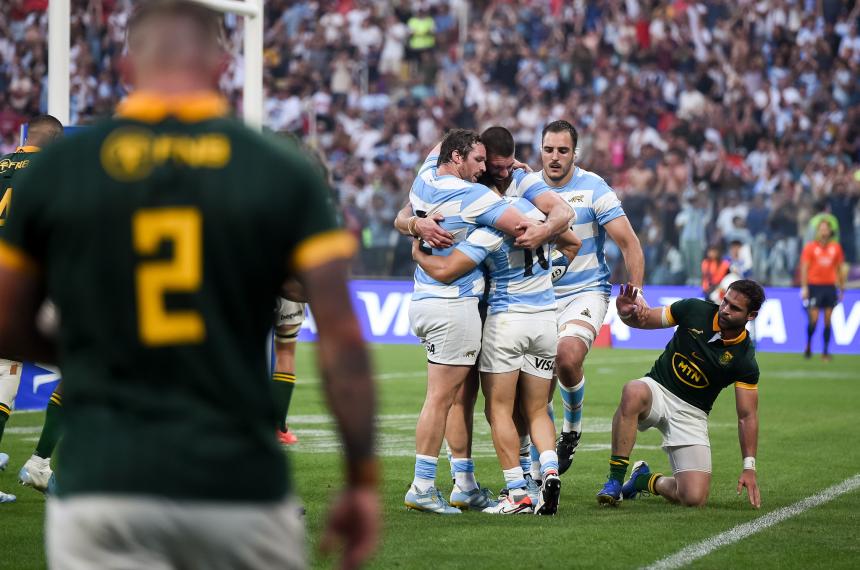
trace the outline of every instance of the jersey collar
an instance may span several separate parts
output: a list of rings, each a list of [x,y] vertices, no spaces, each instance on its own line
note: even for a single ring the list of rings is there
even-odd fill
[[[31,153],[38,152],[42,149],[40,147],[33,145],[22,145],[24,146],[17,147],[15,151],[17,153],[22,152],[27,153]]]
[[[141,91],[131,94],[118,105],[117,116],[154,124],[163,120],[168,116],[173,116],[181,121],[191,123],[226,116],[229,111],[229,106],[225,98],[214,92],[201,92],[183,95],[167,96],[153,92]]]
[[[722,341],[723,346],[731,346],[739,344],[744,341],[747,337],[747,331],[743,330],[741,334],[736,337],[736,338],[728,340],[723,339],[720,331],[717,331],[711,338],[708,342],[711,343],[717,341]]]

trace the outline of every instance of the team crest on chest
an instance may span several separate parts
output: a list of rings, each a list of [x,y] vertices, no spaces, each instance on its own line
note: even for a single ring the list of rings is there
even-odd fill
[[[573,195],[568,201],[572,204],[580,203],[578,204],[584,204],[584,195],[578,194],[580,195]]]
[[[729,351],[725,351],[719,358],[719,362],[721,366],[726,366],[730,364],[733,358],[733,356]]]

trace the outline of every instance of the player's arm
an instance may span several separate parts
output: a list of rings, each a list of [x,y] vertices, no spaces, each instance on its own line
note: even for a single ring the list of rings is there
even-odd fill
[[[412,257],[430,277],[443,283],[450,283],[469,271],[475,268],[477,263],[457,248],[449,256],[427,255],[421,251],[416,240],[412,246]]]
[[[582,243],[580,239],[572,230],[569,229],[560,235],[556,241],[556,249],[562,253],[567,259],[568,266],[571,263],[581,249]]]
[[[43,275],[32,260],[25,253],[0,241],[0,306],[5,307],[0,313],[0,357],[18,361],[34,361],[49,364],[58,364],[57,347],[55,342],[44,335],[37,326],[37,313],[45,298],[45,289]]]
[[[641,288],[644,282],[644,256],[640,242],[629,221],[626,215],[614,218],[603,226],[611,238],[618,246],[622,252],[628,274],[629,281],[635,286]]]
[[[810,266],[809,257],[805,248],[801,255],[800,266],[800,271],[801,297],[803,300],[807,300],[809,296],[808,287],[808,274]]]
[[[736,406],[738,421],[738,433],[741,452],[743,459],[743,469],[738,481],[737,492],[741,493],[743,487],[746,487],[750,503],[756,508],[760,508],[761,504],[760,492],[757,484],[755,466],[755,459],[757,450],[758,428],[758,395],[757,384],[746,384],[738,381],[735,385]]]
[[[442,228],[439,224],[445,217],[438,213],[424,218],[415,216],[411,204],[407,203],[398,213],[395,219],[394,225],[397,230],[401,234],[420,238],[433,248],[444,249],[453,245],[453,235]]]
[[[556,238],[568,230],[575,217],[575,212],[567,202],[557,193],[550,190],[541,193],[533,198],[533,204],[542,212],[547,216],[544,225],[543,232],[548,235],[550,239]],[[515,242],[516,247],[533,248],[541,244],[533,245],[529,245],[528,240],[524,234],[519,236]],[[522,226],[524,230],[528,228]]]

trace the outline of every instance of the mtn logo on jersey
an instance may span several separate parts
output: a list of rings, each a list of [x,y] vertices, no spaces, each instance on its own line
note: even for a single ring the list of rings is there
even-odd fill
[[[684,355],[675,352],[672,358],[672,368],[675,375],[681,382],[693,388],[701,389],[707,387],[709,383],[708,379],[704,372],[693,362]]]
[[[541,370],[548,371],[552,371],[554,367],[554,359],[544,359],[536,357],[535,356],[535,360],[534,364],[536,369]]]

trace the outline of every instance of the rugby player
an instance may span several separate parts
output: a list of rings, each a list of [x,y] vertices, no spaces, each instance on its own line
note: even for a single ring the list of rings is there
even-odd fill
[[[638,289],[631,284],[622,287],[616,302],[618,314],[629,326],[646,329],[678,327],[665,349],[646,376],[626,383],[612,426],[612,452],[608,480],[596,496],[601,505],[617,506],[623,499],[632,499],[644,492],[663,496],[668,501],[686,506],[703,506],[707,501],[711,476],[711,457],[708,433],[708,415],[716,398],[725,387],[734,385],[740,446],[743,465],[737,488],[738,494],[746,487],[750,503],[757,509],[761,503],[755,468],[758,433],[758,393],[759,371],[753,345],[745,327],[755,318],[765,299],[764,292],[758,283],[746,279],[733,282],[728,288],[720,305],[698,299],[685,299],[664,307],[649,308],[638,301]],[[654,427],[663,434],[662,447],[668,456],[673,476],[651,472],[647,463],[641,460],[635,464],[629,480],[622,484],[636,437],[637,426],[641,432]]]
[[[50,115],[40,115],[29,121],[25,143],[12,153],[0,158],[0,189],[2,193],[0,200],[0,238],[4,235],[6,221],[11,211],[13,194],[17,195],[22,190],[17,183],[22,172],[29,167],[35,155],[45,146],[62,137],[63,127],[59,120]],[[61,409],[61,391],[59,385],[50,399],[46,412],[45,424],[35,454],[26,463],[20,473],[28,476],[27,482],[38,489],[44,491],[51,474],[50,463],[50,456],[59,436]],[[16,361],[0,359],[0,441],[14,401],[18,391],[23,364]],[[16,500],[16,496],[0,491],[0,503],[12,502]],[[8,465],[9,457],[7,453],[0,453],[0,470],[4,470]]]
[[[582,241],[582,248],[562,277],[555,282],[559,336],[556,371],[564,407],[564,424],[556,446],[561,474],[565,473],[570,467],[582,433],[582,409],[585,389],[584,360],[604,321],[608,308],[611,286],[609,282],[610,271],[605,259],[604,246],[607,235],[617,244],[623,255],[629,279],[640,291],[644,275],[644,258],[638,238],[633,230],[617,196],[602,178],[575,165],[574,161],[578,135],[576,129],[568,121],[558,120],[545,125],[542,133],[541,154],[543,169],[540,174],[552,190],[558,193],[574,209],[576,216],[572,229]],[[535,478],[539,476],[539,467],[533,462],[532,471]]]
[[[804,354],[805,358],[811,358],[811,342],[817,326],[819,312],[823,310],[823,343],[822,360],[830,361],[829,346],[832,332],[831,317],[833,309],[843,298],[847,269],[843,249],[834,236],[833,228],[827,220],[823,220],[817,225],[815,240],[807,243],[802,252],[800,262],[801,295],[808,314],[807,340]]]
[[[489,281],[488,313],[483,331],[479,364],[482,388],[486,401],[485,413],[491,425],[493,440],[505,479],[507,492],[499,503],[485,508],[484,512],[499,514],[556,514],[561,484],[558,474],[558,460],[554,449],[555,429],[545,407],[550,396],[557,341],[554,298],[548,248],[529,250],[514,247],[514,238],[491,228],[482,227],[475,230],[446,257],[423,254],[417,244],[413,244],[413,256],[424,271],[440,282],[449,283],[483,263],[487,266]],[[513,417],[516,404],[527,422],[534,446],[540,451],[543,485],[535,500],[529,495],[526,477],[519,458],[520,440]],[[545,217],[530,201],[515,197],[509,201],[531,219],[542,221]],[[568,258],[573,259],[581,243],[569,229],[561,238],[565,240]]]
[[[63,474],[47,503],[46,541],[49,566],[61,569],[105,568],[131,564],[154,568],[301,568],[305,566],[303,522],[291,493],[287,465],[272,431],[275,415],[265,358],[265,344],[277,292],[286,278],[297,277],[304,285],[319,328],[319,357],[325,391],[343,441],[346,489],[336,500],[322,544],[344,539],[344,567],[358,567],[374,550],[379,526],[378,471],[373,449],[374,392],[368,356],[349,298],[346,275],[356,240],[337,227],[325,183],[306,158],[226,117],[229,105],[215,90],[227,62],[219,14],[191,0],[138,1],[128,23],[128,53],[123,61],[124,79],[135,90],[117,108],[117,115],[43,151],[45,156],[26,171],[0,246],[0,307],[0,353],[42,362],[60,362],[64,375],[64,441],[57,468]],[[56,342],[46,337],[35,326],[36,310],[47,293],[62,316]]]
[[[448,504],[435,487],[436,468],[449,410],[478,356],[481,335],[477,301],[483,293],[484,279],[478,268],[449,284],[439,283],[418,267],[415,273],[415,290],[410,308],[410,320],[414,331],[424,344],[428,359],[428,389],[416,429],[416,453],[415,476],[404,501],[408,508],[443,514],[458,514],[461,510]],[[478,225],[492,226],[516,237],[518,243],[541,245],[567,228],[572,210],[563,202],[550,198],[557,206],[545,224],[534,223],[488,188],[475,182],[485,170],[485,149],[478,135],[471,131],[457,129],[448,133],[438,149],[438,159],[433,151],[421,168],[410,193],[411,209],[416,215],[395,222],[397,228],[417,237],[419,220],[428,216],[433,226],[437,217],[442,220],[441,230],[457,242],[462,241]],[[485,508],[491,501],[488,491],[477,487],[472,467],[454,465],[455,471],[464,474],[457,479],[451,498],[465,508]],[[451,248],[441,249],[433,248],[434,255],[450,255]]]

